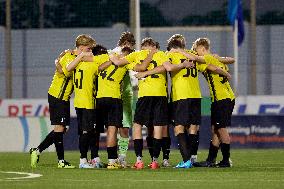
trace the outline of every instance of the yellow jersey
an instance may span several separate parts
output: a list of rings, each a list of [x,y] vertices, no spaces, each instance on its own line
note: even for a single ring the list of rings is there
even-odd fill
[[[210,97],[211,95],[212,102],[221,100],[226,99],[228,98],[232,100],[235,99],[235,96],[228,80],[225,76],[219,74],[213,73],[209,71],[204,71],[203,73],[208,83],[209,88],[210,92]],[[206,64],[211,64],[220,68],[226,71],[229,71],[228,66],[222,63],[217,59],[210,54],[205,54],[204,57]]]
[[[68,101],[70,100],[70,95],[72,94],[73,90],[72,77],[72,73],[67,71],[66,68],[67,64],[73,61],[76,57],[75,55],[68,52],[59,60],[60,65],[61,65],[63,72],[63,74],[61,74],[56,71],[55,72],[52,82],[49,88],[48,93],[49,94],[52,96],[61,100]]]
[[[201,98],[201,94],[199,82],[198,75],[199,70],[203,70],[206,69],[207,65],[205,64],[199,64],[195,63],[195,67],[191,68],[184,68],[180,70],[175,72],[171,72],[172,84],[172,88],[171,97],[173,102],[183,99],[194,98]],[[188,59],[182,54],[180,53],[176,53],[168,52],[167,55],[169,59],[172,64],[179,64],[183,62]],[[189,51],[187,51],[191,53],[193,52]]]
[[[166,73],[162,73],[160,74],[155,74],[148,76],[144,79],[138,81],[138,98],[140,98],[146,96],[167,96],[167,86]],[[130,54],[125,57],[128,62],[129,62],[129,66],[128,64],[129,69],[133,69],[136,65],[141,63],[148,55],[150,51],[148,50],[142,50]],[[164,65],[163,64],[163,63],[168,61],[168,59],[166,55],[163,51],[159,51],[154,54],[150,63],[147,69],[147,70],[151,70],[158,66]]]
[[[108,97],[114,98],[121,99],[121,92],[122,82],[126,74],[128,69],[128,65],[122,66],[117,66],[113,64],[110,65],[110,66],[100,72],[98,78],[98,85],[97,98],[101,98]],[[102,55],[97,56],[97,61],[100,65],[105,62],[109,61],[109,56],[106,54]]]
[[[98,65],[96,61],[95,63],[95,56],[93,62],[80,62],[77,66],[73,72],[73,76],[74,94],[75,92],[74,101],[74,107],[79,108],[90,109],[94,109],[95,107],[95,101],[96,85],[96,81],[95,83],[98,73]]]

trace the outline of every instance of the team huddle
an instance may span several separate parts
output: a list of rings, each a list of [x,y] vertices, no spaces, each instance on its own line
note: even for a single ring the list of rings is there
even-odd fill
[[[78,36],[75,41],[75,49],[63,51],[55,61],[56,70],[50,87],[48,91],[48,98],[51,124],[55,127],[40,144],[37,148],[31,148],[31,166],[36,168],[41,153],[51,145],[55,144],[58,160],[58,168],[76,168],[64,159],[63,137],[70,123],[70,97],[74,90],[74,105],[77,116],[80,157],[79,168],[100,168],[105,167],[109,169],[124,168],[128,166],[126,159],[129,141],[129,128],[132,127],[134,149],[137,159],[132,168],[143,169],[144,165],[142,157],[143,146],[142,127],[147,126],[147,146],[152,160],[148,167],[152,169],[160,168],[159,157],[162,150],[163,156],[161,166],[170,167],[169,159],[171,140],[169,134],[169,127],[174,126],[174,135],[177,139],[182,160],[174,167],[179,168],[204,167],[231,167],[230,152],[230,138],[227,127],[231,125],[231,117],[235,101],[235,97],[228,81],[231,77],[229,73],[227,64],[235,63],[232,57],[221,57],[215,54],[211,54],[209,38],[198,38],[193,44],[191,49],[186,49],[186,42],[184,37],[177,33],[168,39],[166,52],[160,50],[159,43],[150,37],[144,38],[141,43],[141,51],[134,51],[135,39],[131,32],[123,32],[115,49],[108,51],[104,46],[97,44],[91,36],[83,34]],[[211,123],[212,139],[210,144],[208,157],[205,161],[197,162],[197,155],[199,140],[199,128],[201,121],[201,94],[198,76],[201,72],[207,81],[212,101],[211,108]],[[100,135],[106,130],[107,136],[106,140],[108,159],[107,165],[102,163],[98,153],[99,149]],[[132,107],[133,97],[133,91],[134,87],[138,87],[138,99],[135,107]],[[217,163],[216,158],[220,147],[223,159]],[[132,119],[132,109],[136,110]],[[88,156],[89,149],[91,153],[90,159]]]

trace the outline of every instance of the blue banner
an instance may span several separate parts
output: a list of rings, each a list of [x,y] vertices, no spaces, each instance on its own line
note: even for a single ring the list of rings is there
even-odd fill
[[[234,26],[236,18],[238,22],[238,45],[240,46],[244,39],[244,34],[245,36],[244,30],[243,17],[243,13],[242,4],[241,0],[229,0],[228,11],[228,19],[230,23],[230,24]]]

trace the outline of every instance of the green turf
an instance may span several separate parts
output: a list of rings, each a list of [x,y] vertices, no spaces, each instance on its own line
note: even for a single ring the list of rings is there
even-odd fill
[[[263,188],[268,189],[275,188],[284,189],[284,150],[279,149],[273,150],[232,150],[232,158],[234,166],[231,168],[198,168],[184,169],[162,168],[158,170],[151,170],[147,168],[142,170],[124,169],[117,170],[97,169],[57,169],[56,158],[56,153],[44,153],[41,155],[40,162],[37,169],[32,170],[30,167],[30,156],[26,153],[0,153],[0,189],[19,188],[39,189],[50,188],[55,188],[59,189],[68,188],[112,188],[129,188],[138,189],[159,188],[163,189],[168,188],[174,189],[181,188],[198,188],[220,189],[235,188]],[[22,177],[27,175],[8,174],[7,172],[22,172],[37,173],[43,175],[42,177],[30,179],[18,179],[12,180],[6,178]],[[66,159],[78,167],[79,152],[66,152]],[[178,150],[171,152],[171,162],[174,166],[181,159]],[[198,159],[206,159],[207,151],[201,150],[198,155]],[[135,159],[133,151],[129,151],[129,160],[132,164]],[[145,151],[144,163],[149,163],[148,153]],[[102,152],[101,157],[105,160],[106,154]]]

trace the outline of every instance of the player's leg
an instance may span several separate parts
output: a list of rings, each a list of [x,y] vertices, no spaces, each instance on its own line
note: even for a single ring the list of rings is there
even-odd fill
[[[162,129],[162,145],[163,157],[163,161],[162,166],[167,167],[169,167],[170,166],[169,159],[170,152],[171,140],[169,133],[169,126],[164,126]]]
[[[76,108],[77,117],[78,123],[78,131],[80,131],[79,137],[79,141],[80,159],[79,168],[94,168],[88,162],[88,160],[87,155],[90,144],[90,141],[92,136],[94,132],[93,112],[94,111],[90,110],[80,108]]]
[[[162,132],[163,126],[154,126],[153,139],[153,154],[152,161],[149,167],[152,169],[156,169],[159,168],[158,160],[160,153],[162,145]]]
[[[147,136],[146,138],[147,146],[151,159],[153,158],[153,135],[154,127],[152,126],[147,126]]]
[[[121,99],[107,98],[106,97],[107,108],[108,106],[107,117],[108,119],[106,124],[108,125],[107,132],[107,146],[108,160],[108,164],[107,168],[110,169],[114,169],[121,168],[121,167],[117,161],[118,157],[117,148],[117,136],[118,128],[122,128],[123,110],[123,106],[122,101]]]
[[[217,102],[213,102],[211,105],[211,136],[212,136],[209,148],[208,156],[206,160],[204,161],[194,163],[194,166],[199,167],[215,167],[216,163],[216,160],[219,148],[220,142],[217,129],[216,127],[216,123],[220,124],[219,123],[219,116],[220,118],[218,111],[218,104]]]
[[[99,132],[96,128],[92,134],[90,141],[91,158],[89,161],[90,164],[95,168],[106,168],[106,164],[103,163],[100,158],[99,153],[99,147],[100,137],[100,133],[104,133],[100,131]]]
[[[163,150],[164,148],[164,155],[168,156],[169,154],[168,149],[169,151],[169,146],[166,145],[168,144],[166,140],[168,135],[168,131],[167,126],[169,118],[168,117],[169,113],[168,112],[168,106],[167,97],[152,97],[152,105],[151,109],[153,109],[153,119],[152,121],[154,126],[153,139],[153,155],[152,162],[150,168],[154,169],[159,167],[157,161],[158,163],[158,158],[162,147]],[[163,138],[163,134],[167,137]],[[167,157],[163,159],[168,159],[168,157]],[[164,138],[164,142],[163,144],[163,140]]]
[[[183,160],[175,167],[177,168],[190,168],[191,166],[190,157],[190,151],[187,138],[187,134],[185,131],[185,125],[187,125],[190,121],[189,111],[187,99],[183,100],[181,100],[174,102],[173,103],[173,118],[175,123],[174,128],[174,133],[177,138],[178,143],[180,152]]]
[[[119,153],[119,160],[120,164],[124,167],[126,167],[127,163],[126,162],[126,156],[129,144],[129,129],[132,125],[132,112],[133,94],[132,87],[130,82],[130,78],[129,74],[126,74],[123,81],[123,91],[122,95],[123,107],[123,127],[119,129],[118,147]]]
[[[208,155],[205,161],[198,162],[194,162],[193,165],[196,167],[215,167],[216,165],[216,160],[219,148],[220,142],[217,130],[215,128],[213,124],[211,127],[211,135],[212,137],[209,148]]]
[[[232,165],[232,163],[230,159],[230,136],[227,127],[231,125],[231,117],[234,107],[235,102],[229,99],[225,99],[220,102],[220,109],[224,110],[223,111],[222,117],[220,118],[220,122],[218,130],[218,135],[221,142],[220,146],[223,158],[217,165],[219,167],[231,167]]]
[[[104,126],[102,118],[101,120],[102,115],[99,113],[97,109],[95,111],[94,109],[94,114],[96,125],[94,131],[90,140],[90,144],[91,158],[89,162],[94,168],[101,168],[105,167],[105,164],[102,163],[100,158],[99,155],[99,149],[100,133],[103,133],[104,131]]]
[[[39,163],[40,154],[46,149],[54,143],[54,138],[53,140],[54,132],[53,130],[52,130],[39,145],[37,148],[31,148],[29,152],[31,157],[31,166],[32,168],[36,168],[38,161]]]
[[[142,156],[143,146],[142,129],[142,125],[138,124],[139,123],[134,123],[133,128],[132,126],[133,131],[133,135],[134,147],[136,158],[136,162],[133,167],[133,168],[140,169],[144,168],[144,164],[142,159],[143,155]]]
[[[32,167],[36,167],[37,161],[38,163],[40,153],[54,143],[55,145],[56,150],[58,159],[58,167],[61,168],[75,168],[71,164],[64,160],[64,151],[63,136],[67,126],[70,124],[70,103],[58,99],[48,94],[48,98],[50,114],[51,125],[54,125],[54,129],[47,136],[44,140],[37,148],[33,148],[30,150],[31,156],[31,165]]]
[[[110,169],[115,168],[120,168],[115,164],[117,164],[117,160],[118,156],[117,151],[117,126],[115,126],[109,125],[107,129],[107,144],[108,162],[108,167],[106,167]]]
[[[60,125],[55,125],[54,130],[54,142],[56,149],[58,160],[64,160],[64,151],[63,140],[64,126]]]
[[[193,144],[191,154],[191,161],[192,163],[197,162],[197,155],[199,144],[199,127],[201,126],[197,126],[197,129],[195,141]]]
[[[127,127],[123,127],[119,128],[119,135],[118,144],[119,152],[119,156],[118,156],[120,164],[124,167],[128,166],[127,165],[126,161],[126,157],[129,143],[129,128]]]
[[[178,144],[181,156],[182,156],[183,161],[182,161],[175,167],[178,168],[184,168],[184,163],[190,161],[190,150],[188,148],[189,145],[188,144],[186,133],[185,132],[184,133],[185,129],[183,125],[176,125],[174,129],[175,136],[177,137]]]
[[[219,138],[221,142],[220,146],[223,158],[221,162],[219,163],[218,164],[219,167],[229,167],[231,166],[230,159],[230,137],[227,128],[219,128],[218,130],[218,134],[220,138]]]
[[[63,139],[66,128],[67,127],[70,125],[70,102],[62,101],[59,102],[57,103],[61,108],[57,107],[56,113],[57,117],[58,115],[57,120],[58,118],[57,122],[55,122],[56,125],[54,129],[54,142],[57,154],[58,160],[58,168],[76,168],[64,159],[64,146]]]
[[[193,150],[195,145],[196,145],[197,137],[197,129],[198,125],[193,125],[192,123],[188,129],[187,127],[188,139],[187,137],[189,147],[188,148],[190,152],[190,156],[194,155],[193,154]]]
[[[136,104],[135,114],[134,116],[133,135],[134,145],[135,153],[137,158],[136,162],[133,167],[134,168],[139,169],[144,168],[144,164],[142,160],[143,141],[142,134],[142,126],[144,125],[149,126],[147,125],[151,125],[149,122],[151,115],[151,103],[150,98],[146,96],[147,97],[143,97],[139,98]]]
[[[189,106],[189,110],[190,122],[191,124],[187,131],[188,133],[188,142],[190,151],[191,159],[191,163],[196,162],[197,155],[198,141],[198,135],[197,135],[201,121],[201,99],[199,98],[193,98],[188,100]]]
[[[37,148],[32,148],[30,149],[31,161],[31,167],[35,168],[37,165],[37,164],[39,161],[40,154],[51,145],[54,143],[54,133],[55,125],[61,121],[59,117],[57,116],[58,112],[59,109],[63,109],[62,108],[58,103],[59,103],[59,100],[55,98],[50,95],[48,95],[48,101],[49,105],[50,117],[51,125],[53,125],[53,129],[45,138],[39,145]]]

